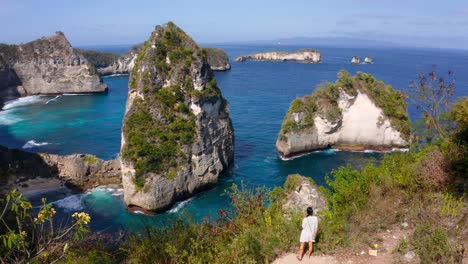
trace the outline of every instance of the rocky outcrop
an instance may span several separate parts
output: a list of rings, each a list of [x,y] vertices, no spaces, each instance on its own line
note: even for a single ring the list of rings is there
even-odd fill
[[[258,61],[292,61],[308,63],[318,63],[322,61],[320,52],[313,50],[309,49],[306,49],[293,52],[268,52],[260,53],[249,55],[240,56],[235,59],[236,62],[241,62],[249,60]]]
[[[319,149],[330,147],[347,150],[357,150],[372,149],[383,150],[407,147],[409,142],[410,123],[403,96],[392,88],[377,80],[370,75],[360,72],[355,77],[350,77],[346,71],[341,71],[338,75],[338,79],[336,83],[317,88],[312,95],[301,98],[296,98],[292,103],[284,120],[276,145],[281,157],[289,157]]]
[[[231,67],[228,56],[224,50],[219,48],[214,48],[209,47],[205,48],[202,48],[206,51],[207,55],[207,59],[208,63],[213,71],[225,71],[230,69]]]
[[[0,145],[0,182],[2,187],[0,191],[7,191],[14,188],[13,184],[38,177],[45,178],[59,178],[72,186],[84,189],[98,185],[120,182],[120,164],[118,160],[104,161],[92,155],[86,154],[76,154],[63,156],[51,154],[39,153],[31,153],[17,149],[9,149]]]
[[[104,184],[120,182],[121,171],[119,160],[113,160],[105,161],[89,154],[75,154],[62,156],[58,155],[40,153],[40,156],[49,167],[54,171],[56,176],[74,186],[81,188],[85,188]]]
[[[373,59],[369,57],[365,57],[364,63],[365,62],[367,64],[373,64]]]
[[[351,64],[360,64],[360,57],[356,56],[353,56],[352,61],[351,59]]]
[[[11,99],[21,96],[44,94],[83,93],[95,93],[107,91],[107,85],[102,82],[99,77],[94,71],[94,69],[80,53],[74,50],[62,32],[57,32],[54,36],[46,37],[21,45],[1,45],[5,49],[0,49],[0,56],[6,65],[0,72],[1,77],[10,81],[3,84],[1,94],[5,94],[4,98]]]
[[[103,76],[107,75],[120,74],[128,74],[132,71],[134,66],[135,66],[135,62],[139,53],[142,49],[143,48],[143,44],[142,44],[134,46],[130,51],[119,57],[114,61],[110,64],[103,67],[96,67],[99,74]]]
[[[148,210],[159,211],[169,208],[172,204],[216,183],[221,173],[226,170],[233,160],[234,140],[233,130],[229,114],[228,102],[224,99],[208,64],[205,52],[187,35],[170,21],[165,26],[157,26],[140,53],[131,74],[123,128],[121,151],[122,182],[124,187],[124,201],[130,207],[137,206]]]
[[[286,181],[285,186],[288,192],[286,198],[283,203],[283,209],[286,211],[292,211],[297,210],[301,211],[306,212],[307,207],[311,207],[314,209],[314,213],[316,213],[327,209],[326,199],[323,194],[321,194],[316,184],[312,180],[311,178],[305,177],[298,174],[292,174],[294,175],[289,175]]]
[[[15,72],[10,66],[8,62],[4,59],[0,52],[0,109],[3,107],[3,103],[7,101],[15,99],[21,96],[17,88],[22,84]],[[8,45],[0,46],[0,50],[3,50],[4,48],[8,48]]]

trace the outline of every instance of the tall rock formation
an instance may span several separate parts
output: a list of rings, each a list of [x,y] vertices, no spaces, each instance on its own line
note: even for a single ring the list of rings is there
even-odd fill
[[[294,99],[283,122],[276,144],[278,150],[281,156],[288,157],[328,147],[357,150],[370,149],[390,149],[396,147],[408,147],[409,141],[410,123],[403,95],[381,81],[376,80],[372,75],[360,72],[355,76],[351,77],[347,71],[340,71],[336,83],[330,83],[320,86],[309,96]]]
[[[107,91],[107,85],[102,82],[94,69],[80,53],[74,50],[62,32],[57,32],[54,36],[46,37],[21,45],[0,45],[0,64],[4,65],[0,68],[0,78],[7,81],[2,83],[0,94],[5,94],[1,101],[15,97],[31,95],[44,94],[81,93],[94,93]]]
[[[129,90],[122,132],[121,159],[122,180],[124,188],[124,200],[127,205],[141,207],[148,210],[157,211],[165,210],[178,200],[183,199],[200,190],[216,183],[220,174],[232,163],[234,150],[234,135],[229,113],[228,102],[224,99],[207,62],[206,54],[192,39],[173,23],[169,23],[163,26],[157,26],[149,39],[144,45],[136,60],[130,79]]]

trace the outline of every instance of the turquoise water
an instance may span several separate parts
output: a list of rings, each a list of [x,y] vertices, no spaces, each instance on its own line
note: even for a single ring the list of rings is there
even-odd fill
[[[332,170],[347,163],[361,164],[370,159],[381,159],[380,153],[360,153],[328,151],[316,153],[289,161],[279,160],[275,147],[276,138],[283,118],[293,98],[311,93],[315,86],[324,81],[334,81],[339,70],[344,68],[353,73],[360,71],[369,72],[400,90],[405,90],[411,80],[416,78],[418,72],[431,70],[436,63],[438,71],[454,70],[457,77],[457,95],[468,95],[468,53],[459,51],[401,49],[364,49],[315,47],[322,52],[324,62],[320,64],[309,64],[282,62],[256,62],[232,63],[232,71],[215,73],[224,95],[229,101],[236,138],[234,166],[221,178],[217,187],[197,195],[192,199],[176,204],[170,212],[154,216],[145,216],[127,212],[121,200],[120,190],[96,189],[87,194],[69,195],[64,199],[50,196],[54,200],[61,213],[66,214],[75,210],[84,210],[89,212],[93,218],[92,227],[97,230],[113,230],[121,228],[137,229],[143,224],[160,224],[174,216],[187,213],[198,219],[216,216],[217,210],[230,206],[224,192],[233,183],[244,183],[249,186],[266,186],[270,188],[282,185],[288,174],[299,173],[312,177],[319,185],[325,184],[324,176]],[[58,97],[30,97],[8,104],[0,114],[0,144],[35,151],[43,151],[62,154],[77,153],[91,153],[105,159],[115,158],[120,148],[120,131],[127,90],[128,76],[106,77],[110,92],[106,95],[66,95]],[[305,47],[221,46],[226,49],[232,59],[237,55],[273,49],[292,50]],[[371,56],[376,64],[370,65],[350,65],[349,61],[353,55]],[[415,118],[418,114],[414,107],[410,107],[411,117]]]

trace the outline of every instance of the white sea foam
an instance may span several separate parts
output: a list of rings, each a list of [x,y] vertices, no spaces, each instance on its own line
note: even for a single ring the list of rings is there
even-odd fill
[[[193,200],[193,196],[192,198],[190,198],[186,200],[179,202],[178,202],[167,212],[172,213],[176,213],[180,211],[187,203]]]
[[[343,151],[347,152],[364,153],[382,153],[403,152],[407,152],[410,150],[406,148],[393,148],[390,150],[383,150],[383,151],[367,149],[368,150],[344,150],[336,149],[330,148],[332,149],[318,150],[304,153],[290,157],[284,157],[280,155],[280,157],[283,161],[287,161],[295,159],[301,157],[309,155],[313,153],[322,153],[330,155],[335,155],[337,151],[338,152]]]
[[[94,95],[91,93],[66,93],[62,95],[67,96],[77,96],[90,95]]]
[[[14,124],[23,120],[23,119],[20,118],[14,115],[14,112],[10,110],[6,111],[0,111],[0,125],[10,125]]]
[[[39,102],[43,100],[41,97],[42,96],[26,96],[28,97],[23,97],[5,102],[3,108],[1,109],[6,110],[22,106],[24,106],[32,104]]]
[[[43,146],[51,144],[52,143],[44,142],[36,142],[35,140],[31,140],[27,142],[23,145],[22,149],[23,148],[24,149],[28,149],[36,147]]]
[[[146,214],[144,212],[139,210],[136,210],[131,213],[140,214],[144,214],[142,215]]]
[[[82,196],[78,194],[79,195],[72,195],[52,203],[53,204],[67,212],[83,210],[84,206],[82,202]]]
[[[130,74],[111,74],[113,75],[108,75],[101,77],[104,78],[108,78],[122,76],[126,76]]]
[[[46,104],[50,104],[49,103],[56,100],[60,97],[62,96],[60,95],[55,96],[54,98],[50,99],[46,102]]]

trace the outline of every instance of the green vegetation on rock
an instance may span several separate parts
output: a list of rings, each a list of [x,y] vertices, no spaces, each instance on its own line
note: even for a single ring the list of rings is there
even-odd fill
[[[10,45],[2,43],[0,43],[0,58],[4,58],[2,59],[6,62],[12,62],[16,59],[17,47],[16,45]]]
[[[131,108],[124,121],[125,146],[122,153],[124,158],[133,161],[137,177],[149,172],[165,175],[169,178],[175,178],[177,174],[177,169],[187,164],[191,156],[191,146],[196,134],[195,116],[191,112],[188,106],[194,101],[208,101],[215,97],[219,98],[221,93],[214,76],[210,76],[210,80],[205,86],[205,90],[199,91],[193,87],[192,73],[194,68],[206,64],[206,53],[184,32],[171,22],[163,27],[158,27],[149,40],[144,43],[143,47],[136,60],[130,83],[130,90],[139,91],[144,98],[136,97]]]
[[[343,70],[337,74],[338,80],[334,83],[328,83],[320,84],[311,95],[293,100],[285,118],[281,129],[280,136],[285,137],[286,133],[300,131],[314,126],[313,120],[317,115],[331,122],[336,122],[340,120],[342,115],[341,110],[338,105],[338,101],[340,96],[340,88],[350,96],[356,96],[360,92],[368,95],[371,100],[383,111],[384,116],[388,118],[394,128],[401,132],[405,140],[409,140],[411,126],[406,109],[406,104],[403,94],[395,90],[383,82],[376,79],[369,73],[358,72],[355,76],[351,76],[347,71]],[[296,122],[293,117],[298,114],[305,115],[300,123]]]
[[[106,67],[110,65],[117,60],[120,56],[119,54],[108,52],[99,51],[91,50],[75,49],[84,56],[88,61],[88,62],[96,68]]]
[[[225,65],[229,63],[229,58],[225,51],[223,49],[210,47],[207,47],[202,49],[206,51],[207,56],[207,60],[210,66],[215,67],[222,67],[227,66]]]

